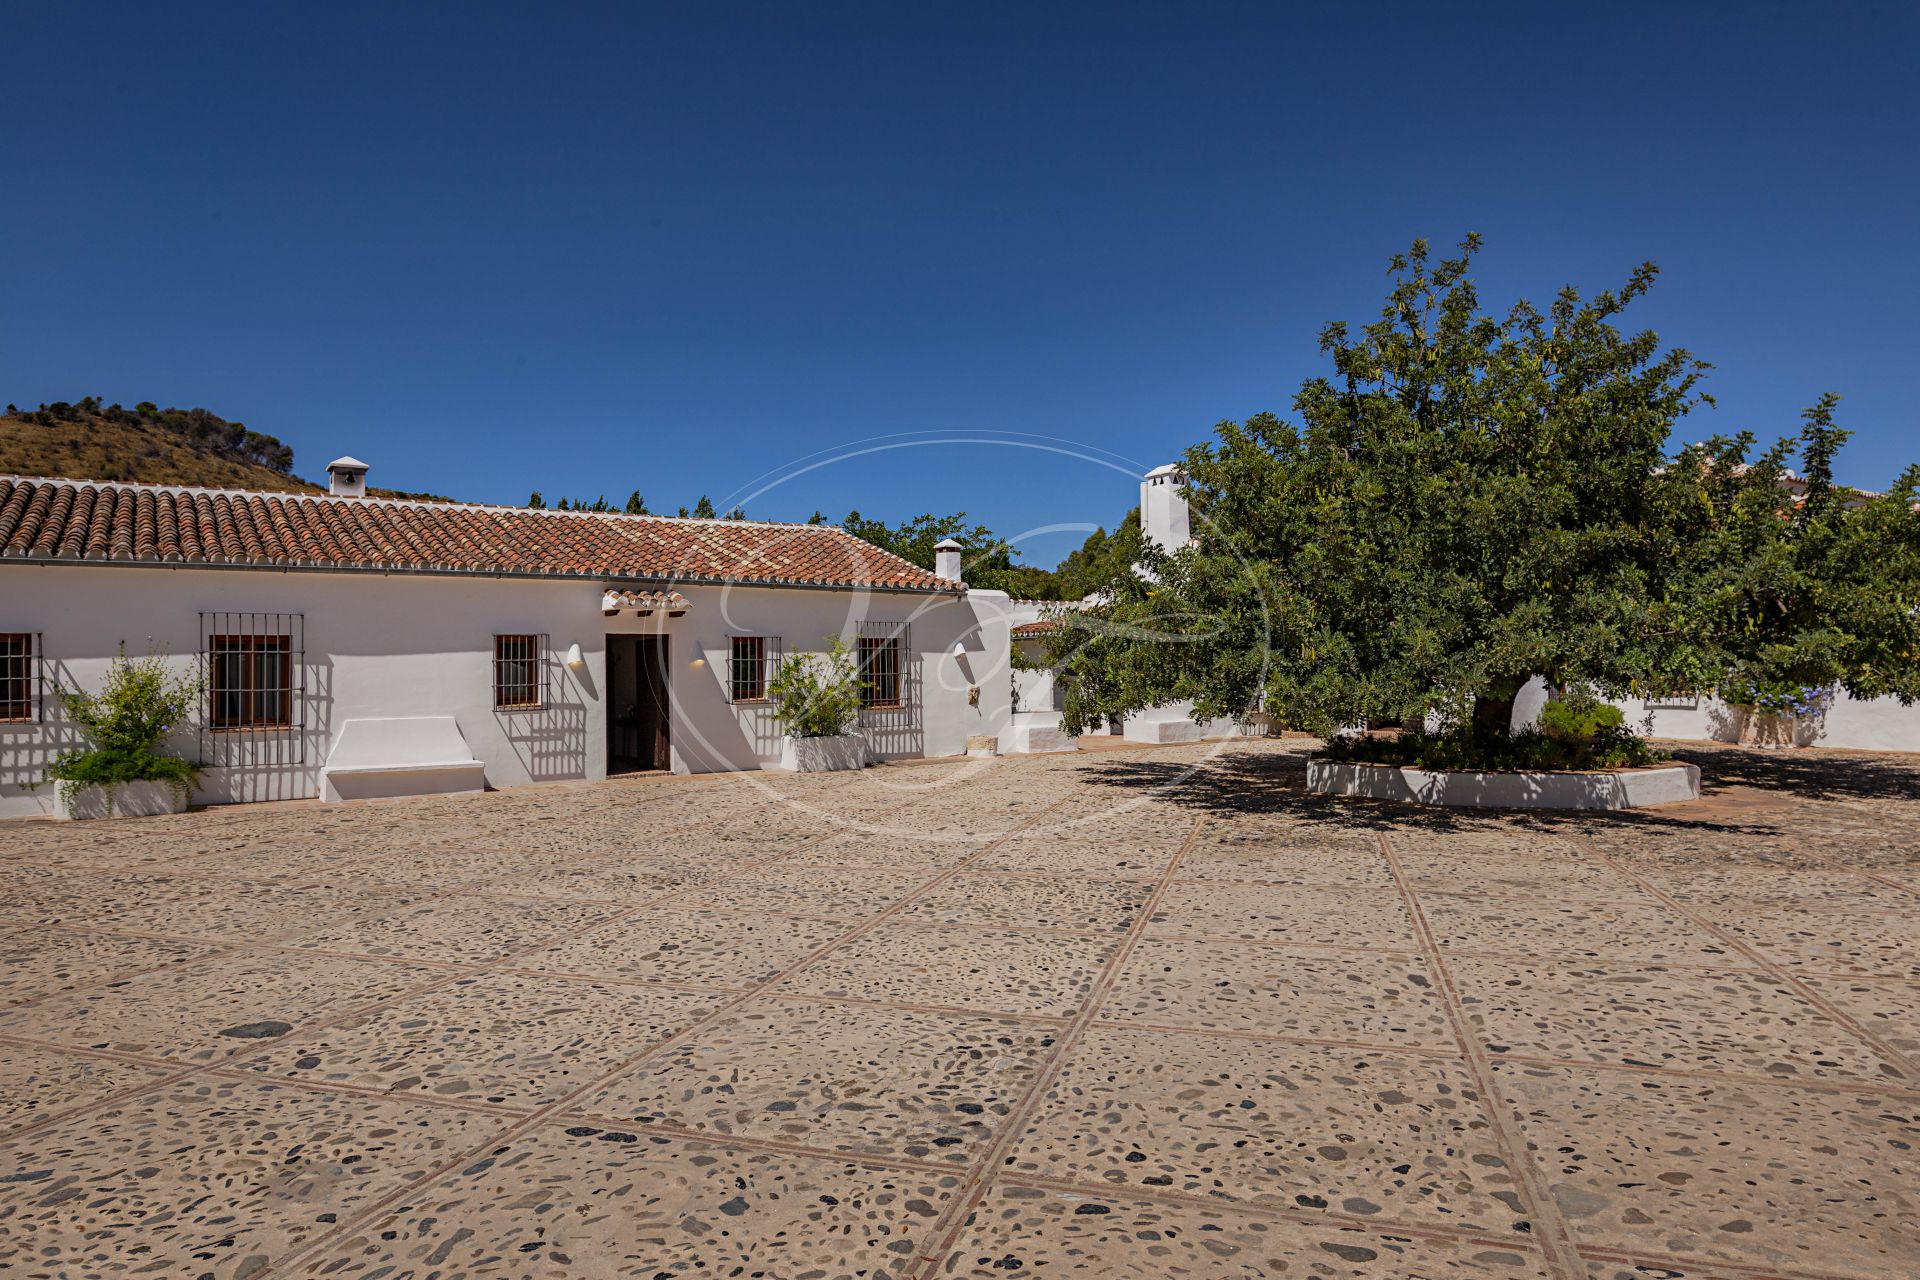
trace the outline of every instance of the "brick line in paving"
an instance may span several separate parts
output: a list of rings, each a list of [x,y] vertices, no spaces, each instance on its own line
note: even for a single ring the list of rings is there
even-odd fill
[[[1019,1173],[1008,1173],[995,1180],[996,1184],[1081,1196],[1091,1200],[1140,1199],[1258,1221],[1359,1229],[1383,1236],[1420,1238],[1442,1242],[1498,1248],[1542,1257],[1539,1242],[1468,1230],[1455,1231],[1429,1222],[1405,1223],[1378,1216],[1354,1216],[1335,1211],[1307,1211],[1283,1205],[1264,1205],[1202,1197],[1150,1187],[1127,1187],[1119,1197],[1114,1186]],[[1705,1268],[1749,1280],[1860,1280],[1859,1276],[1808,1270],[1758,1268],[1719,1260],[1647,1253],[1629,1254],[1606,1249],[1581,1249],[1584,1257],[1652,1265],[1679,1276],[1671,1264]]]
[[[1803,848],[1796,851],[1834,868],[1866,879],[1905,894],[1920,898],[1920,888],[1888,877],[1870,868],[1857,867],[1836,856],[1819,849]]]
[[[353,1006],[339,1013],[301,1024],[302,1033],[327,1029],[345,1021],[380,1012],[399,1003],[442,990],[466,978],[484,975],[501,961],[519,958],[610,928],[654,905],[647,904],[575,927],[490,960],[467,963],[440,961],[426,967],[452,967],[446,978],[408,988],[382,1000]],[[168,1077],[112,1093],[82,1105],[48,1114],[8,1136],[10,1141],[30,1136],[46,1128],[110,1108],[137,1096],[169,1087],[197,1073],[268,1052],[279,1046],[274,1042],[264,1042],[253,1049],[240,1051],[212,1062],[199,1062]],[[307,949],[240,944],[229,949],[236,951],[258,951],[276,954],[320,954]],[[403,957],[341,952],[342,957],[405,966],[415,963]],[[753,866],[767,866],[803,851],[812,843],[829,838],[831,833],[824,833],[784,853],[765,859]],[[55,1050],[71,1050],[71,1046],[58,1042],[27,1042]],[[70,995],[72,990],[49,994]],[[754,867],[742,866],[742,873]]]
[[[1532,1157],[1525,1138],[1506,1111],[1489,1062],[1472,1035],[1463,1003],[1415,892],[1404,871],[1385,832],[1374,833],[1413,925],[1438,993],[1502,1155],[1533,1210],[1531,1217],[1548,1271],[1563,1280],[1584,1280],[1588,1273],[1576,1249],[1573,1234],[1562,1217],[1543,1174]]]
[[[1846,1030],[1903,1073],[1908,1080],[1920,1080],[1920,1067],[1905,1054],[1834,1004],[1793,972],[1768,958],[1764,953],[1736,935],[1688,908],[1678,900],[1610,857],[1588,833],[1562,836],[1576,847],[1583,848],[1620,874],[1632,879],[1694,925],[1745,956],[1770,977],[1787,986],[1813,1007]]]
[[[1106,1202],[1118,1199],[1138,1199],[1262,1222],[1279,1222],[1318,1227],[1355,1228],[1390,1237],[1412,1237],[1448,1243],[1477,1245],[1541,1256],[1539,1242],[1468,1229],[1454,1230],[1426,1221],[1407,1223],[1383,1216],[1357,1216],[1336,1210],[1312,1211],[1285,1205],[1266,1205],[1191,1194],[1147,1186],[1124,1187],[1023,1173],[1005,1173],[994,1180],[994,1185],[1046,1191]]]
[[[1137,916],[1103,964],[1079,1010],[1040,1063],[1026,1091],[1011,1105],[1001,1128],[993,1135],[971,1168],[959,1194],[945,1207],[928,1230],[929,1247],[907,1268],[908,1277],[929,1277],[952,1251],[1013,1148],[1037,1114],[1071,1053],[1079,1046],[1099,1009],[1104,1006],[1118,975],[1173,882],[1181,861],[1208,824],[1205,817],[1196,820],[1167,862],[1158,881],[1138,911]]]
[[[1602,1248],[1589,1248],[1582,1246],[1583,1256],[1594,1261],[1630,1265],[1659,1275],[1677,1277],[1685,1275],[1687,1267],[1702,1270],[1715,1275],[1724,1274],[1747,1280],[1862,1280],[1860,1273],[1838,1273],[1796,1268],[1766,1268],[1693,1255],[1628,1252]]]
[[[610,907],[622,918],[653,908],[747,917],[762,915],[827,923],[854,923],[866,916],[814,915],[740,907],[690,907],[671,899],[714,887],[791,857],[785,854],[745,865],[642,903],[629,899],[535,897],[528,895],[481,895],[462,889],[417,896],[411,903],[459,897]],[[238,950],[378,961],[399,961],[429,967],[503,967],[492,961],[453,961],[298,946],[285,942],[215,938],[204,935],[167,933],[102,924],[62,921],[43,924],[8,926],[201,945],[217,951]],[[1613,959],[1574,951],[1514,951],[1449,945],[1444,952],[1451,957],[1622,969],[1653,969],[1719,974],[1775,976],[1763,963],[1741,963],[1737,955],[1719,961],[1673,957],[1650,962]],[[1423,959],[1417,948],[1387,947],[1208,934],[1154,932],[1148,932],[1145,940],[1416,959]],[[958,932],[1011,932],[1110,941],[1120,935],[1117,931],[1079,930],[1014,922],[968,922],[916,917],[904,922],[912,928]],[[119,973],[91,982],[22,999],[14,1008],[191,961],[178,961]],[[1804,976],[1834,980],[1920,985],[1917,979],[1803,967]],[[612,982],[654,982],[563,971],[504,967],[504,971],[590,978]],[[275,936],[291,939],[296,933]]]
[[[755,997],[844,946],[864,936],[919,898],[943,885],[959,871],[958,867],[941,872],[873,919],[846,930],[764,982],[742,992],[684,1028],[653,1043],[482,1142],[429,1169],[420,1178],[372,1200],[332,1230],[318,1236],[287,1257],[272,1262],[253,1278],[275,1273],[313,1257],[410,1195],[419,1193],[442,1178],[492,1150],[528,1132],[658,1054],[687,1041],[706,1030]],[[976,851],[970,858],[983,857],[1067,800],[1061,796]]]
[[[940,1162],[846,1148],[835,1148],[693,1128],[671,1119],[656,1119],[640,1125],[631,1118],[613,1117],[583,1109],[566,1111],[565,1118],[570,1121],[583,1121],[617,1131],[667,1137],[694,1145],[759,1150],[810,1159],[866,1165],[877,1168],[953,1177],[965,1172],[965,1164]]]

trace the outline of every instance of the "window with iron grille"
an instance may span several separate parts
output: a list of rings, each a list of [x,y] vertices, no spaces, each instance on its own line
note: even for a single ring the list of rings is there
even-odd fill
[[[902,705],[902,648],[900,634],[894,633],[859,636],[856,657],[861,689],[862,706],[866,708],[894,708]]]
[[[283,634],[214,634],[207,637],[209,725],[216,729],[280,728],[294,725],[293,648],[291,636]]]
[[[1647,710],[1697,710],[1699,706],[1699,698],[1697,694],[1687,694],[1685,695],[1672,695],[1650,699],[1646,704]]]
[[[768,689],[777,670],[781,647],[781,638],[764,636],[732,636],[730,643],[728,681],[729,700],[736,704],[764,702],[768,700]]]
[[[545,636],[537,634],[497,634],[494,638],[494,707],[501,710],[538,709],[544,705]]]
[[[34,723],[40,719],[42,692],[39,666],[40,648],[37,633],[0,632],[0,723]]]

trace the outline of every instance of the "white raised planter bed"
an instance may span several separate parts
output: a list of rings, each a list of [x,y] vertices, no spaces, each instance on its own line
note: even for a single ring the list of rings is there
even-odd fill
[[[113,788],[111,812],[109,812],[106,788],[99,786],[82,787],[75,795],[71,807],[61,799],[56,788],[54,807],[56,817],[63,820],[87,820],[111,817],[144,817],[183,812],[187,806],[185,800],[167,783],[155,781],[121,783]]]
[[[1055,711],[1013,713],[1006,733],[1002,735],[1001,749],[1010,754],[1071,752],[1079,750],[1079,737],[1067,734],[1062,727],[1063,714]]]
[[[1700,798],[1699,769],[1690,763],[1588,772],[1443,772],[1387,765],[1314,760],[1308,763],[1308,792],[1454,807],[1614,810],[1683,802]]]
[[[867,762],[865,741],[856,734],[813,737],[788,737],[783,739],[780,767],[793,772],[810,772],[856,770],[864,767]]]

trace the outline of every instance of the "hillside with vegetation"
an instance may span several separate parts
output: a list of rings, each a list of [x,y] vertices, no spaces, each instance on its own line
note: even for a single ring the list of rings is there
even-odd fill
[[[98,397],[85,397],[77,402],[43,403],[30,410],[10,403],[0,421],[0,474],[306,493],[324,492],[324,488],[293,474],[294,450],[276,438],[202,409],[161,408],[147,401],[128,409],[118,404],[103,405]],[[450,500],[436,495],[369,487],[371,496]]]

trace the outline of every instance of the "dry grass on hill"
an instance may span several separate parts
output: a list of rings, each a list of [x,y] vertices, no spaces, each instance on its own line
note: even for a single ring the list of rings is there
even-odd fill
[[[299,478],[198,445],[159,423],[114,421],[96,414],[79,414],[75,420],[45,424],[15,416],[0,417],[0,473],[83,479],[111,480],[311,493],[319,489]]]
[[[179,424],[180,410],[161,410],[151,413],[105,410],[87,403],[57,406],[58,414],[25,408],[0,417],[0,474],[303,493],[324,493],[324,487],[246,456],[244,446],[236,450],[197,436],[190,425]],[[369,487],[370,496],[453,501],[440,495]],[[292,453],[270,437],[252,437],[280,450],[289,467]],[[240,426],[204,415],[222,428]]]

